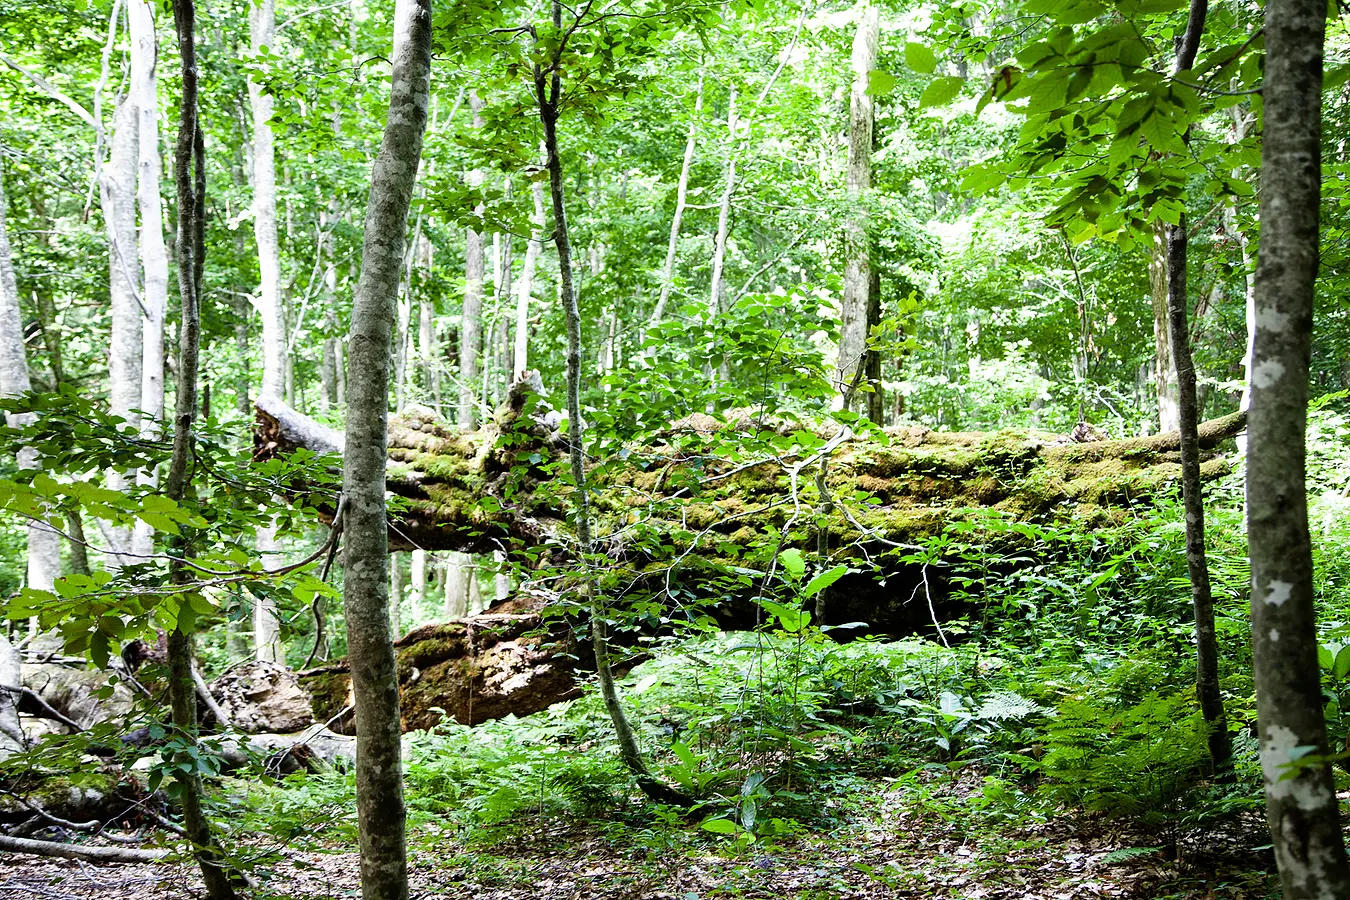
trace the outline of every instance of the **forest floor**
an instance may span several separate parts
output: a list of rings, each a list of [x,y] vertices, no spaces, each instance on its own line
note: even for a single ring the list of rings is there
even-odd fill
[[[422,823],[411,828],[412,897],[490,900],[698,900],[733,897],[862,900],[1083,900],[1105,898],[1200,900],[1265,900],[1276,896],[1263,820],[1253,816],[1233,822],[1229,830],[1180,835],[1181,859],[1157,846],[1177,846],[1176,834],[1141,833],[1095,817],[995,822],[971,805],[981,780],[969,774],[952,779],[870,783],[875,790],[846,797],[847,810],[832,828],[751,844],[715,838],[690,826],[599,822],[522,822],[477,833],[466,843],[449,829]],[[186,864],[106,866],[12,855],[0,856],[0,900],[185,900],[201,896],[194,869]],[[313,839],[306,845],[285,846],[261,882],[260,898],[303,900],[357,897],[359,856],[348,846]]]

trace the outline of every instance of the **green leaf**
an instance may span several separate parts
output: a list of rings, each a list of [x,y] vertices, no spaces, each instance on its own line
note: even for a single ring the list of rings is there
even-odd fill
[[[965,79],[955,76],[945,76],[934,79],[926,88],[920,98],[920,108],[927,109],[946,105],[959,96],[965,84]]]
[[[701,823],[701,827],[705,830],[713,833],[730,835],[736,833],[736,824],[726,819],[721,819],[714,818],[705,820]]]
[[[905,46],[904,51],[906,65],[911,69],[921,74],[932,74],[936,68],[936,57],[932,50],[925,45],[909,41]]]
[[[1332,675],[1336,678],[1343,678],[1350,673],[1350,644],[1338,650],[1331,668]]]
[[[805,569],[805,562],[800,551],[796,549],[788,549],[780,552],[779,559],[783,567],[793,579],[798,580],[804,575]]]
[[[849,567],[845,565],[840,565],[818,574],[810,580],[802,592],[803,597],[811,597],[833,584],[849,571]]]
[[[876,96],[888,94],[895,89],[898,79],[884,70],[874,69],[868,73],[868,85],[866,91],[867,95]]]

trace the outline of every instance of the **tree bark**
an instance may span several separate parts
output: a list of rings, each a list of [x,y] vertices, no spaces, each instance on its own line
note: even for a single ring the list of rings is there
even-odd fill
[[[142,348],[139,408],[143,413],[139,428],[144,439],[156,439],[160,434],[164,408],[164,335],[169,279],[160,188],[162,167],[159,147],[157,77],[156,73],[158,48],[153,11],[146,0],[128,0],[128,16],[131,46],[130,99],[137,115],[138,151],[137,201],[140,213],[139,248],[142,273]],[[137,523],[133,533],[133,552],[143,556],[153,551],[153,530],[146,523]],[[152,487],[158,483],[158,475],[153,469],[138,472],[137,480],[143,486]]]
[[[479,370],[485,266],[483,236],[473,228],[467,228],[465,235],[465,282],[459,338],[459,382],[457,423],[463,428],[473,428],[477,422]],[[475,91],[470,90],[468,96],[475,129],[483,127],[482,102]],[[479,188],[483,183],[483,172],[475,168],[467,175],[470,188]],[[484,211],[480,205],[475,211],[480,214]]]
[[[850,409],[865,374],[869,320],[869,301],[872,279],[866,205],[871,186],[871,162],[874,122],[874,102],[867,92],[870,72],[875,68],[879,33],[879,11],[869,3],[864,3],[860,10],[851,57],[853,80],[850,105],[849,146],[847,168],[847,196],[853,208],[845,229],[845,267],[841,300],[841,331],[835,377],[841,408]]]
[[[152,863],[161,861],[172,854],[173,850],[145,850],[133,848],[79,845],[11,837],[0,835],[0,850],[18,853],[24,853],[52,858],[60,858],[99,863]]]
[[[1149,267],[1155,342],[1154,367],[1154,379],[1159,418],[1159,433],[1165,433],[1179,429],[1179,405],[1175,375],[1176,369],[1170,337],[1167,306],[1169,279],[1167,264],[1167,225],[1155,221],[1153,231],[1153,247],[1150,254]]]
[[[200,290],[204,251],[203,228],[205,181],[201,131],[197,114],[198,76],[195,46],[195,11],[192,0],[175,0],[173,8],[181,58],[182,82],[179,127],[174,166],[178,209],[176,250],[181,313],[172,453],[165,488],[166,497],[178,503],[187,493],[196,412],[201,323]],[[210,900],[233,900],[236,896],[230,873],[225,868],[201,804],[203,784],[195,766],[177,774],[185,830],[192,841]],[[196,688],[193,678],[191,631],[183,626],[184,614],[181,610],[168,639],[169,683],[172,717],[176,731],[193,742],[197,735]],[[190,577],[183,561],[192,553],[186,538],[179,537],[169,565],[169,579],[175,584],[186,584]]]
[[[1183,501],[1185,513],[1186,557],[1194,611],[1197,661],[1196,680],[1198,701],[1209,731],[1208,744],[1216,778],[1224,782],[1232,779],[1232,746],[1220,688],[1214,609],[1205,544],[1205,523],[1198,434],[1199,415],[1195,369],[1190,346],[1187,282],[1188,250],[1187,220],[1184,214],[1177,225],[1166,226],[1166,270],[1168,274],[1167,305],[1170,347],[1174,360],[1177,389]],[[1205,26],[1208,0],[1192,0],[1187,28],[1178,47],[1174,74],[1191,70]]]
[[[129,428],[139,429],[139,417],[134,411],[140,407],[142,394],[143,308],[140,292],[140,266],[137,252],[136,211],[139,115],[132,97],[124,96],[116,106],[109,156],[100,176],[100,196],[109,248],[110,341],[108,350],[109,370],[109,413],[123,419]],[[132,529],[119,527],[107,530],[111,552],[106,563],[115,568],[130,559],[122,555],[131,550]],[[106,482],[111,490],[123,490],[128,482],[128,472],[109,471]]]
[[[30,389],[21,310],[6,222],[8,210],[3,168],[0,168],[0,397],[14,396]],[[0,758],[21,747],[22,737],[15,696],[0,690]],[[9,640],[7,627],[0,625],[0,684],[17,685],[21,683],[19,652]],[[34,524],[28,528],[29,586],[32,587],[35,549],[43,556],[50,552],[40,547],[43,536]],[[6,414],[6,424],[13,429],[32,423],[34,416],[16,416]],[[26,449],[19,453],[21,467],[30,468],[34,461]],[[27,455],[29,465],[23,465]],[[56,556],[59,562],[59,543]]]
[[[727,117],[728,137],[728,158],[723,190],[719,205],[719,216],[714,241],[709,301],[710,309],[719,311],[722,301],[725,260],[727,244],[729,239],[731,206],[734,197],[737,175],[737,152],[738,146],[736,141],[738,120],[736,111],[737,91],[733,84],[730,92]]]
[[[408,213],[420,160],[429,104],[432,12],[431,0],[401,0],[396,4],[391,98],[381,147],[373,168],[364,235],[362,266],[353,312],[349,364],[351,368],[343,473],[346,514],[343,559],[345,577],[344,600],[355,710],[357,747],[356,778],[363,900],[407,900],[408,890],[399,711],[399,691],[389,627],[388,564],[385,481],[390,340],[402,266]]]
[[[263,372],[259,393],[280,395],[284,389],[285,351],[280,292],[281,282],[276,205],[276,178],[274,136],[269,123],[274,111],[274,100],[253,77],[249,77],[247,86],[252,118],[253,156],[253,216],[260,275],[258,295],[252,302],[260,317],[263,347]],[[275,46],[275,0],[259,0],[249,5],[250,50],[255,54]]]
[[[1252,632],[1261,754],[1268,817],[1285,900],[1307,900],[1350,896],[1350,876],[1332,772],[1328,760],[1315,627],[1313,571],[1305,486],[1307,400],[1315,283],[1319,259],[1321,108],[1326,8],[1319,0],[1271,0],[1266,4],[1264,114],[1260,204],[1261,237],[1256,276],[1256,332],[1253,352],[1247,486]]]

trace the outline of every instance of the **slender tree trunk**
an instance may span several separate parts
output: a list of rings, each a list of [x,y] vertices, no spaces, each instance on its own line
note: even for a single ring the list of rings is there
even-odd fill
[[[164,409],[164,334],[169,278],[160,189],[162,167],[159,147],[157,80],[156,69],[158,46],[153,12],[147,0],[128,0],[128,16],[131,45],[130,100],[137,113],[138,161],[137,197],[140,214],[139,246],[142,271],[142,352],[139,408],[144,412],[139,428],[143,437],[153,440],[159,436]],[[153,552],[153,529],[145,523],[138,523],[133,532],[133,552],[145,556]],[[136,480],[143,486],[152,487],[158,483],[158,473],[152,469],[139,472]]]
[[[0,397],[14,396],[31,390],[24,338],[24,329],[6,222],[8,210],[2,170],[0,168]],[[27,587],[50,592],[60,572],[60,546],[58,534],[50,528],[38,523],[30,523],[27,529]],[[17,748],[15,735],[22,739],[15,697],[8,692],[0,690],[0,753],[0,757]],[[0,626],[0,684],[14,686],[21,684],[19,653],[9,640],[5,629]],[[39,466],[36,449],[24,447],[18,452],[19,469],[33,469]],[[15,415],[7,414],[4,421],[9,428],[21,428],[30,424],[37,418],[32,414]]]
[[[396,6],[391,98],[381,148],[374,165],[364,235],[362,266],[353,312],[350,348],[351,373],[344,459],[345,524],[344,529],[344,600],[357,737],[356,782],[363,900],[408,900],[398,681],[389,623],[388,580],[388,541],[385,500],[389,351],[403,258],[408,213],[421,154],[429,106],[432,0],[399,0]]]
[[[1210,730],[1208,744],[1216,777],[1222,781],[1232,780],[1232,747],[1220,688],[1214,608],[1205,545],[1205,522],[1198,433],[1199,412],[1195,370],[1190,345],[1187,278],[1188,254],[1187,222],[1184,213],[1177,225],[1165,227],[1169,345],[1174,359],[1178,404],[1178,418],[1186,535],[1186,553],[1195,622],[1197,662],[1197,694],[1204,718]],[[1191,70],[1204,31],[1208,0],[1192,0],[1188,25],[1176,52],[1175,75]]]
[[[389,625],[391,636],[396,640],[400,636],[401,624],[401,613],[404,596],[404,585],[402,561],[402,555],[394,552],[390,557],[390,582]]]
[[[557,139],[557,124],[562,93],[560,69],[564,45],[559,45],[552,52],[552,65],[546,69],[536,62],[534,72],[535,94],[543,127],[552,205],[554,243],[558,256],[562,301],[567,339],[567,396],[569,453],[573,487],[572,495],[576,529],[583,565],[590,565],[587,560],[592,548],[583,448],[584,430],[580,410],[581,351],[581,321],[571,275],[571,248],[565,209],[563,170]],[[621,759],[634,775],[644,792],[658,801],[688,804],[687,798],[655,778],[648,770],[618,695],[609,655],[605,607],[599,596],[592,595],[590,626],[598,679],[605,704],[615,728]],[[558,33],[562,33],[562,0],[552,0],[553,25]]]
[[[471,558],[467,553],[453,551],[446,554],[445,569],[446,573],[443,611],[444,617],[448,620],[464,618],[469,614],[469,577]]]
[[[727,244],[729,239],[731,206],[735,190],[737,174],[737,150],[736,135],[738,122],[736,109],[737,91],[733,85],[730,93],[727,118],[728,132],[728,159],[723,191],[720,199],[718,225],[714,240],[714,251],[710,287],[710,308],[716,310],[720,308],[724,291],[723,279]]]
[[[109,369],[109,413],[124,419],[128,428],[139,429],[139,416],[132,411],[140,408],[142,388],[142,306],[140,290],[140,267],[137,249],[136,210],[139,117],[133,98],[126,96],[117,104],[108,160],[103,167],[100,178],[101,205],[109,247],[110,339],[108,351]],[[121,554],[131,551],[132,531],[128,528],[110,528],[106,530],[110,553],[107,563],[114,568],[129,560]],[[109,471],[106,484],[113,490],[123,490],[128,483],[128,472]]]
[[[281,279],[277,223],[276,169],[273,131],[269,123],[273,114],[274,99],[251,77],[247,84],[252,118],[253,156],[253,205],[254,231],[258,254],[260,279],[258,293],[254,303],[261,321],[263,349],[263,372],[260,394],[281,396],[284,389],[285,369],[285,339],[281,305]],[[250,49],[255,55],[264,47],[271,48],[275,43],[275,0],[259,0],[249,4]]]
[[[1305,475],[1308,378],[1319,243],[1321,104],[1326,5],[1318,0],[1270,0],[1266,6],[1266,53],[1260,209],[1261,232],[1256,277],[1256,332],[1252,364],[1247,487],[1252,631],[1261,754],[1268,817],[1285,900],[1307,900],[1350,897],[1350,877],[1331,767],[1322,757],[1327,751],[1315,622],[1312,556],[1307,516]]]
[[[1150,255],[1149,270],[1153,315],[1155,344],[1154,367],[1155,392],[1159,413],[1159,432],[1176,431],[1179,426],[1179,405],[1175,375],[1176,369],[1170,337],[1167,306],[1169,279],[1167,264],[1167,225],[1155,221],[1153,229],[1153,248]]]
[[[415,613],[422,608],[426,598],[427,580],[427,554],[425,550],[417,549],[410,553],[410,607]]]
[[[276,170],[273,133],[270,124],[275,102],[254,79],[250,77],[247,87],[252,117],[253,173],[252,208],[260,277],[258,291],[253,303],[261,321],[263,369],[259,394],[267,396],[285,396],[288,403],[294,403],[288,373],[281,293],[281,278],[277,220]],[[279,621],[274,599],[268,595],[254,598],[254,654],[257,659],[284,663],[284,653],[281,646]],[[256,54],[275,45],[275,0],[260,0],[249,5],[250,50]],[[281,549],[274,520],[257,530],[257,546],[266,566],[277,566]]]
[[[882,356],[876,349],[868,349],[865,356],[864,380],[872,387],[866,398],[867,415],[869,420],[879,426],[885,426],[885,393],[882,383]],[[871,270],[867,314],[867,330],[869,334],[881,321],[881,283],[879,270],[874,267]]]
[[[479,373],[478,368],[481,339],[481,327],[485,270],[484,248],[482,235],[470,227],[466,232],[465,257],[465,284],[459,340],[459,383],[457,423],[461,428],[470,429],[477,425],[477,393]],[[481,113],[483,105],[476,92],[470,90],[468,96],[475,129],[484,125]],[[482,187],[483,171],[476,169],[469,173],[468,182],[471,188]],[[476,211],[482,212],[481,205]]]
[[[690,120],[681,171],[677,185],[676,198],[658,300],[649,321],[654,326],[662,322],[673,284],[679,237],[683,215],[686,209],[688,188],[696,147],[698,126],[703,107],[704,91],[704,74],[700,71],[697,84],[694,109]]]
[[[866,205],[871,186],[871,161],[874,125],[874,102],[867,92],[870,72],[875,68],[879,33],[879,11],[869,3],[865,3],[860,10],[851,56],[853,80],[850,107],[849,143],[847,170],[847,194],[853,209],[845,228],[845,268],[841,301],[841,330],[835,378],[841,408],[851,407],[866,368],[870,289],[872,281]]]
[[[197,116],[197,71],[195,47],[195,11],[191,0],[175,0],[174,13],[180,52],[183,83],[178,136],[174,159],[178,209],[176,249],[181,315],[172,454],[164,493],[173,501],[182,501],[187,495],[193,428],[197,407],[197,386],[201,319],[199,301],[204,249],[203,227],[205,182],[203,143]],[[195,848],[208,896],[214,900],[232,900],[236,895],[230,876],[223,864],[201,804],[202,782],[195,767],[177,774],[185,829]],[[173,724],[183,737],[195,742],[197,727],[190,633],[179,620],[168,636],[169,683]],[[179,538],[168,574],[174,584],[186,584],[190,577],[183,561],[192,551],[185,538]]]
[[[516,289],[516,307],[513,358],[513,379],[521,379],[528,368],[529,316],[530,303],[536,265],[542,249],[543,231],[545,220],[544,197],[544,182],[534,178],[530,183],[534,206],[533,226],[522,267],[521,277]]]

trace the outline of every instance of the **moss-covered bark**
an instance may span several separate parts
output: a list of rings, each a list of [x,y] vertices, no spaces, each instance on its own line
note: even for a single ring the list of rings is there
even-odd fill
[[[837,509],[829,526],[835,547],[860,539],[918,543],[978,509],[995,509],[1021,521],[1075,520],[1089,526],[1121,523],[1133,505],[1179,482],[1178,434],[1079,443],[1060,435],[1036,432],[937,432],[922,428],[897,428],[880,440],[845,439],[830,455],[826,485],[836,500],[843,497],[853,520]],[[515,386],[494,421],[473,432],[461,432],[428,410],[412,409],[389,423],[388,489],[400,500],[390,533],[390,548],[489,552],[503,548],[520,559],[524,552],[573,543],[566,521],[565,491],[550,473],[565,454],[566,438],[553,429],[548,407],[523,384]],[[688,448],[685,432],[722,430],[718,437],[755,433],[757,423],[745,416],[724,423],[700,414],[673,428],[668,441],[631,453],[622,467],[596,462],[591,480],[596,542],[639,568],[650,555],[649,535],[659,535],[662,556],[699,542],[698,552],[729,545],[746,548],[776,538],[795,514],[790,473],[802,456],[777,457],[757,464],[716,460]],[[304,443],[308,420],[291,410],[259,409],[259,456],[282,452]],[[1229,462],[1216,448],[1243,430],[1245,414],[1237,413],[1201,424],[1202,477],[1212,479],[1229,472]],[[812,467],[799,472],[798,500],[808,509],[818,502]],[[788,541],[814,550],[814,533],[788,534]]]

